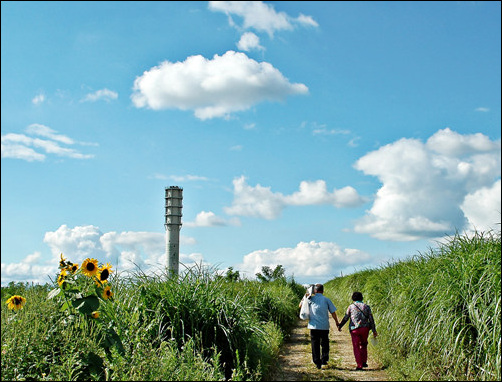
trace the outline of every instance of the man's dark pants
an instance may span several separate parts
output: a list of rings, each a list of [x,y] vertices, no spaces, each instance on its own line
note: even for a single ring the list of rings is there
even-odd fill
[[[329,359],[329,330],[322,330],[310,329],[311,340],[312,354],[312,359],[318,368],[320,368],[322,364],[327,364]]]

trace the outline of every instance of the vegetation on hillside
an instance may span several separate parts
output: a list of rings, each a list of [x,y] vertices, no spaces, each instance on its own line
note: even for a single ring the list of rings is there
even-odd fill
[[[351,302],[350,297],[354,291],[362,291],[365,302],[372,306],[379,334],[376,352],[396,380],[490,380],[497,381],[501,379],[501,242],[500,233],[477,233],[472,236],[458,235],[436,248],[408,259],[385,265],[377,269],[367,270],[331,280],[326,285],[326,291],[342,312]]]
[[[263,380],[274,367],[282,341],[296,321],[298,300],[303,292],[303,287],[284,277],[263,281],[242,280],[232,269],[223,277],[213,270],[195,266],[177,279],[165,275],[149,276],[139,272],[132,277],[124,278],[113,275],[110,266],[101,266],[92,258],[73,275],[69,269],[69,261],[62,262],[54,285],[34,285],[12,283],[2,289],[2,380],[225,380]],[[4,303],[13,296],[21,296],[26,302],[21,309],[8,309],[14,306]],[[104,281],[100,271],[106,268],[109,273]]]
[[[2,380],[253,380],[266,380],[274,368],[284,339],[298,320],[298,302],[306,290],[293,280],[286,280],[283,266],[263,267],[256,280],[241,279],[239,272],[230,268],[225,275],[201,266],[189,269],[177,279],[164,274],[151,276],[138,272],[129,278],[116,275],[109,264],[101,265],[94,259],[87,259],[79,266],[61,256],[60,271],[52,285],[35,285],[12,283],[2,288],[1,331],[2,344],[1,369]],[[325,291],[342,313],[350,303],[352,292],[361,291],[374,313],[379,334],[378,344],[369,353],[378,356],[395,380],[501,380],[501,235],[491,233],[455,237],[424,254],[331,280],[325,284]]]

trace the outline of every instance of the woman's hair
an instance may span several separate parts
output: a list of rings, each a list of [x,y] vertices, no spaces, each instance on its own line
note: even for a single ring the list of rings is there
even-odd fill
[[[361,301],[363,300],[363,296],[361,292],[354,292],[352,295],[352,300],[355,301]]]

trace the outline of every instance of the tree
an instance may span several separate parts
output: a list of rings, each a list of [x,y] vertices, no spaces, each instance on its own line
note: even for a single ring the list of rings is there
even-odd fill
[[[263,266],[262,268],[262,272],[260,273],[256,273],[256,276],[259,281],[264,282],[270,282],[281,279],[281,280],[285,280],[285,270],[283,266],[281,265],[277,265],[273,270],[268,266]]]
[[[225,278],[226,280],[231,281],[238,281],[240,278],[240,273],[238,270],[236,271],[233,270],[233,267],[229,267],[226,273]]]

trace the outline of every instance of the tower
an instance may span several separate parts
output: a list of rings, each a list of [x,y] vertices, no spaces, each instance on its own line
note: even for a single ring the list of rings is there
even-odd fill
[[[183,189],[176,186],[172,186],[165,189],[165,218],[166,240],[166,253],[168,262],[168,270],[171,275],[179,276],[179,238],[181,226],[182,209]]]

